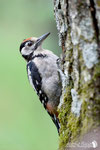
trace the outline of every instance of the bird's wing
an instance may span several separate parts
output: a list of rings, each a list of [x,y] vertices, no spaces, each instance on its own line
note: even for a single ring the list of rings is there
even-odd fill
[[[46,106],[46,102],[47,104],[48,98],[46,94],[45,94],[41,87],[42,85],[42,80],[39,72],[37,67],[33,61],[30,61],[27,65],[28,78],[29,78],[30,83],[34,89],[37,93],[37,95],[38,95],[41,102],[41,104],[42,102],[45,108]]]
[[[27,65],[27,70],[28,76],[30,83],[34,89],[37,93],[37,95],[38,95],[40,100],[44,107],[47,111],[48,113],[51,117],[57,128],[57,129],[59,133],[59,130],[60,126],[59,121],[56,115],[51,112],[52,111],[48,109],[48,97],[47,96],[41,88],[42,82],[41,76],[40,75],[38,69],[33,61],[30,61]]]

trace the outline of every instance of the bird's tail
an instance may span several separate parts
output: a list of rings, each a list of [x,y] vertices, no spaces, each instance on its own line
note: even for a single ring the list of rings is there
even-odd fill
[[[50,114],[51,117],[53,121],[57,128],[58,133],[59,133],[60,127],[60,123],[58,117],[57,118],[55,114],[53,115]]]

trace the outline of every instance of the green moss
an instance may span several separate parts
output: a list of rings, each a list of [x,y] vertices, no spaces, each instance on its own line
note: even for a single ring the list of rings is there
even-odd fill
[[[100,79],[100,63],[99,63],[95,65],[94,71],[93,80],[96,81],[99,77]]]
[[[98,0],[97,0],[97,4],[99,8],[100,6],[100,1]]]
[[[60,146],[58,146],[62,149],[63,148],[64,149],[66,145],[66,143],[73,142],[77,137],[78,134],[79,136],[80,128],[80,119],[75,116],[74,114],[70,113],[68,117],[68,121],[66,130],[60,135],[61,142],[60,140]]]
[[[99,118],[100,114],[100,63],[99,63],[95,65],[92,76],[91,80],[82,85],[79,92],[81,96],[82,101],[83,101],[82,105],[81,114],[81,121],[82,123],[81,132],[82,130],[81,134],[84,134],[88,132],[86,131],[88,131],[93,127],[99,126],[97,125],[100,124],[100,116]]]
[[[69,132],[67,131],[66,130],[67,126],[68,116],[70,112],[71,104],[72,100],[71,95],[71,91],[70,93],[72,85],[71,87],[71,85],[66,88],[66,93],[64,97],[64,103],[59,111],[59,119],[61,124],[60,137],[60,148],[63,147],[63,149],[68,141],[69,137],[68,135],[70,134],[66,132]]]
[[[84,100],[82,104],[81,114],[80,118],[81,116],[81,122],[82,126],[81,127],[81,135],[84,135],[86,133],[92,128],[93,124],[93,118],[91,117],[91,113],[89,113],[88,107],[91,107],[89,106],[90,104]]]
[[[71,96],[71,91],[70,93],[71,89],[71,86],[68,86],[66,89],[66,93],[64,97],[64,104],[62,105],[60,110],[59,111],[59,119],[62,125],[62,126],[61,130],[65,130],[63,128],[64,126],[66,130],[67,120],[67,115],[69,114],[71,106],[72,99]]]
[[[81,112],[80,113],[80,117],[75,116],[71,111],[72,98],[71,93],[71,89],[74,87],[73,82],[73,81],[70,75],[72,74],[73,70],[73,47],[71,42],[70,31],[69,32],[67,35],[67,41],[70,43],[67,43],[68,50],[65,53],[65,62],[64,67],[65,67],[67,62],[69,63],[69,67],[67,66],[68,67],[67,70],[69,74],[70,79],[69,80],[69,84],[66,89],[66,93],[64,96],[64,103],[60,109],[59,112],[59,118],[61,126],[60,133],[60,137],[59,148],[60,150],[64,150],[64,149],[69,142],[74,142],[72,141],[78,140],[78,136],[80,139],[82,135],[83,135],[93,128],[98,127],[96,126],[100,125],[100,63],[99,63],[93,66],[95,67],[91,69],[87,69],[87,68],[84,64],[83,56],[82,51],[80,51],[78,46],[77,45],[78,52],[79,68],[79,86],[78,84],[79,89],[77,89],[77,92],[82,102]],[[91,78],[87,81],[84,80],[84,76],[83,72],[87,74],[86,75],[90,74]],[[64,68],[65,70],[67,69],[65,68]]]
[[[91,80],[82,85],[79,92],[81,96],[82,101],[83,101],[82,105],[81,114],[81,119],[82,125],[81,130],[83,134],[85,133],[93,127],[95,123],[95,126],[97,126],[100,121],[100,117],[97,116],[100,116],[100,63],[99,63],[95,65]],[[98,94],[95,93],[98,92]],[[98,85],[97,87],[95,86]]]
[[[69,86],[67,86],[66,91],[66,93],[64,97],[64,103],[59,111],[59,117],[61,125],[60,136],[60,142],[59,149],[62,150],[66,147],[67,143],[75,141],[77,138],[78,140],[78,135],[81,139],[82,134],[83,135],[93,128],[98,127],[96,126],[100,125],[100,87],[100,63],[99,63],[95,65],[94,70],[92,70],[92,75],[90,71],[89,73],[91,74],[91,79],[85,83],[86,82],[83,82],[84,79],[82,75],[81,76],[80,81],[80,85],[81,85],[77,92],[80,96],[80,98],[83,102],[82,101],[82,106],[81,110],[80,117],[76,117],[75,115],[71,113],[71,102],[72,104],[71,90],[73,87],[73,83],[71,79],[70,82]],[[85,66],[81,66],[83,67]],[[82,69],[84,68],[80,68]],[[82,83],[81,81],[82,79]]]
[[[63,104],[61,109],[60,110],[59,117],[61,125],[60,136],[60,142],[59,149],[64,149],[64,147],[66,146],[66,142],[67,143],[74,140],[77,135],[79,135],[80,129],[80,118],[76,117],[73,113],[72,115],[70,108],[71,110],[71,105],[72,99],[71,94],[71,90],[73,86],[73,84],[71,81],[70,86],[69,85],[66,89],[66,93],[64,99],[64,104]]]
[[[59,148],[60,150],[65,148],[66,144],[73,141],[77,138],[77,134],[78,136],[80,132],[80,124],[81,126],[80,122],[80,118],[76,117],[74,114],[72,114],[70,110],[71,106],[71,102],[72,100],[70,96],[69,97],[69,98],[65,103],[67,107],[64,107],[63,105],[62,111],[61,111],[59,116],[61,123],[60,139],[60,143]]]

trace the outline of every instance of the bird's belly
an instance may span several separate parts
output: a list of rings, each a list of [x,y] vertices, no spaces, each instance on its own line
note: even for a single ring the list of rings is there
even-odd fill
[[[55,79],[54,76],[51,76],[51,78],[50,76],[48,80],[48,77],[46,80],[42,80],[42,87],[46,94],[47,96],[48,94],[48,98],[50,101],[54,101],[53,102],[56,107],[59,103],[59,101],[61,93],[61,87],[58,85],[60,84],[57,75]]]

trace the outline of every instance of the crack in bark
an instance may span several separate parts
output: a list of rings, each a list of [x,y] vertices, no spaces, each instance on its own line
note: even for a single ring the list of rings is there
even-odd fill
[[[61,5],[59,0],[58,9],[61,9]]]
[[[69,4],[69,0],[66,0],[66,5],[67,3],[66,10],[67,22],[68,26],[69,24],[69,19],[68,21],[69,15],[68,14]]]
[[[66,39],[67,35],[67,32],[65,32],[65,34],[63,38],[62,47],[62,48],[64,55],[66,51],[65,44]],[[66,14],[67,24],[68,28],[69,26],[68,13],[68,9],[69,3],[68,5],[68,0],[66,0],[66,5],[67,3],[66,8]],[[65,15],[64,17],[64,23],[65,21]],[[65,59],[64,60],[65,62]]]
[[[100,46],[99,33],[98,21],[96,17],[96,10],[94,0],[90,0],[90,9],[93,22],[93,24],[96,36],[97,43],[99,48],[99,56],[100,54]]]

